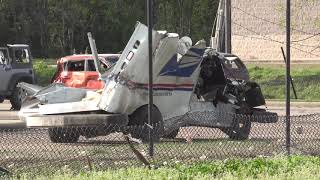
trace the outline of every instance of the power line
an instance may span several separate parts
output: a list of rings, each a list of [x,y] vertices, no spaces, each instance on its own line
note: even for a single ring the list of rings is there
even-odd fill
[[[319,45],[315,45],[303,44],[298,43],[294,42],[291,41],[291,45],[292,44],[300,46],[308,47],[315,48],[319,47]]]
[[[307,34],[312,34],[312,35],[306,38],[294,41],[291,41],[291,44],[298,46],[311,47],[315,48],[309,52],[301,49],[294,46],[292,46],[292,48],[302,52],[308,54],[318,57],[320,57],[319,55],[312,53],[314,51],[319,48],[320,48],[320,46],[313,45],[309,45],[297,43],[298,42],[306,40],[314,37],[318,35],[320,35],[320,33],[314,34],[306,32],[305,31],[293,28],[290,29],[295,30],[295,31]],[[251,38],[266,40],[273,42],[275,42],[281,44],[285,44],[285,42],[283,41],[276,40],[269,37],[261,34],[240,24],[233,21],[230,21],[234,24],[250,32],[254,33],[259,36],[262,36],[260,37],[255,37],[243,35],[238,35],[239,36]],[[267,22],[283,27],[284,26],[279,23],[278,23],[268,20],[264,18],[259,17],[250,13],[248,13],[241,9],[237,7],[233,7],[231,8],[237,9],[248,15],[264,21]],[[218,16],[221,16],[221,15],[218,14]],[[235,34],[233,35],[237,35],[238,34]],[[222,16],[223,17],[223,14]]]
[[[298,42],[300,41],[291,41],[291,44],[293,44],[301,46],[310,47],[317,48],[320,46],[318,45],[309,45],[297,43]],[[242,28],[247,30],[248,31],[252,32],[260,36],[262,36],[264,35],[262,35],[259,33],[251,29],[244,27],[244,26],[234,22],[233,20],[233,24],[238,25],[236,26],[242,27]],[[279,43],[285,43],[280,41],[275,40],[271,40],[274,41],[275,41]],[[305,39],[305,40],[308,39],[312,38],[310,37],[306,38]],[[264,37],[268,38],[271,39],[271,38],[265,36]],[[315,36],[314,34],[313,37]],[[320,36],[320,33],[319,34]]]
[[[260,37],[246,36],[247,35],[233,34],[235,35],[243,37],[255,39],[259,39],[269,41],[275,42],[281,44],[285,45],[284,44],[286,43],[280,41],[267,39],[267,38]],[[316,49],[309,51],[311,52],[303,50],[299,48],[292,46],[291,46],[292,48],[304,53],[312,55],[318,57],[320,57],[318,54],[311,53]],[[320,46],[318,47],[319,49],[320,47]]]
[[[238,7],[232,6],[233,9],[236,9],[247,15],[269,23],[280,26],[281,27],[285,27],[280,23],[279,23],[263,18],[247,12],[244,10]],[[293,42],[297,42],[304,41],[306,40],[314,37],[320,35],[320,33],[316,33],[316,34],[311,33],[298,29],[294,28],[290,28],[293,30],[301,33],[312,35],[311,36],[303,39],[291,41]]]
[[[307,51],[303,50],[299,48],[292,46],[291,45],[292,48],[301,52],[312,55],[318,57],[320,57],[318,54],[311,53],[315,50]]]
[[[275,40],[269,37],[262,35],[259,33],[255,31],[244,26],[233,21],[232,22],[233,24],[238,26],[250,32],[255,33],[255,34],[263,37],[275,42],[281,43],[285,43],[277,40]]]
[[[260,37],[255,37],[243,35],[237,35],[239,36],[252,38],[266,40],[273,42],[275,42],[281,44],[285,44],[285,42],[276,40],[266,36],[262,35],[259,33],[251,29],[247,28],[240,24],[236,23],[232,21],[233,24],[238,26],[242,28],[247,30],[248,31],[252,32],[259,36],[262,36]],[[311,52],[315,50],[315,49],[310,52],[306,51],[296,47],[292,46],[292,48],[305,53],[315,56],[320,57],[319,55],[313,53]],[[236,35],[238,34],[233,34]]]
[[[318,34],[315,34],[311,36],[298,40],[294,40],[290,42],[299,42],[307,40],[316,36],[320,35],[320,33],[316,33]]]

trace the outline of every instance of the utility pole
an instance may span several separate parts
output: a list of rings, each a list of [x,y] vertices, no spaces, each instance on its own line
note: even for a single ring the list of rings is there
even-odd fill
[[[291,34],[291,28],[290,30],[291,22],[291,0],[286,0],[286,56],[287,60],[286,65],[286,148],[288,155],[290,155],[291,135],[291,131],[290,133],[291,128],[290,111],[290,69],[291,53],[290,48],[291,38],[290,40]]]
[[[231,53],[232,49],[232,46],[231,41],[232,43],[231,36],[231,0],[225,0],[225,52],[227,53]]]

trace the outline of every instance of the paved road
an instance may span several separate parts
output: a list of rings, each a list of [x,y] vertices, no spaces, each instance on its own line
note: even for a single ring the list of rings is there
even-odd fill
[[[320,102],[292,102],[291,105],[291,115],[300,115],[311,114],[320,113]],[[285,115],[285,102],[269,101],[267,103],[267,109],[270,111],[278,113],[280,115]]]
[[[10,109],[11,107],[10,102],[6,101],[5,102],[0,104],[0,128],[16,128],[25,127],[25,123],[19,120],[18,116],[17,115],[18,111],[11,111]]]
[[[18,116],[17,115],[18,111],[10,111],[10,107],[11,107],[10,103],[7,101],[3,102],[5,103],[0,104],[0,128],[6,128],[10,127],[15,128],[25,127],[25,123],[19,120]],[[295,102],[293,103],[292,104],[292,115],[311,114],[320,112],[320,102],[312,102],[314,103],[306,102]],[[271,101],[266,104],[268,104],[267,108],[269,111],[276,112],[280,115],[285,115],[285,104],[282,102],[277,102]]]

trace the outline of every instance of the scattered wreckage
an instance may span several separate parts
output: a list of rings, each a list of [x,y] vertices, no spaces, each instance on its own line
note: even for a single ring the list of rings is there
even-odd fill
[[[248,138],[251,127],[251,122],[272,123],[278,121],[277,114],[256,107],[266,104],[258,84],[250,81],[247,69],[238,57],[234,55],[220,53],[211,48],[206,48],[205,41],[199,41],[193,46],[190,38],[184,37],[180,39],[178,34],[161,31],[153,31],[153,80],[154,100],[152,126],[161,126],[156,137],[174,138],[177,134],[180,127],[191,126],[201,126],[218,128],[227,134],[230,138],[240,140]],[[148,46],[147,35],[148,29],[144,24],[137,23],[135,30],[116,64],[111,72],[105,79],[105,85],[102,90],[96,91],[67,87],[60,84],[53,84],[46,88],[42,88],[24,83],[20,86],[30,93],[34,93],[19,113],[20,118],[26,121],[27,127],[43,127],[49,129],[49,136],[53,142],[76,142],[81,135],[88,137],[106,135],[112,132],[103,128],[111,125],[123,127],[138,125],[145,125],[148,121],[148,58],[146,54]],[[143,133],[133,130],[129,132],[133,137],[148,141],[148,132]],[[269,118],[257,118],[259,114],[265,115]],[[88,128],[84,131],[78,130],[84,126]]]
[[[52,79],[51,83],[61,83],[68,87],[83,88],[96,90],[104,88],[104,81],[100,80],[100,76],[96,69],[94,62],[94,56],[87,54],[79,54],[77,55],[73,55],[60,58],[57,62],[57,69]],[[111,72],[115,64],[118,60],[121,54],[99,54],[98,56],[101,69],[104,73],[106,77],[110,71]]]

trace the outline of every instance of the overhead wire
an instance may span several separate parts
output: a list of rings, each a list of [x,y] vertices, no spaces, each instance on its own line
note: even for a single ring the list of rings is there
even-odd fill
[[[281,44],[285,44],[285,42],[273,39],[267,36],[263,35],[262,35],[259,33],[253,30],[243,26],[243,25],[236,23],[232,21],[232,24],[236,25],[250,32],[254,33],[259,36],[261,37],[247,36],[245,35],[233,34],[236,35],[244,37],[252,38],[257,39],[267,40],[273,42],[275,42]],[[320,57],[320,55],[318,55],[311,52],[313,51],[306,51],[301,49],[294,46],[291,46],[292,48],[302,52],[308,54],[318,57]]]
[[[310,51],[306,51],[301,49],[294,46],[292,46],[292,48],[300,51],[306,53],[319,57],[319,55],[312,53],[314,51],[319,48],[320,48],[320,45],[310,45],[298,43],[299,42],[307,40],[315,37],[319,35],[320,35],[320,33],[313,34],[299,29],[291,28],[293,30],[302,33],[312,35],[308,37],[302,39],[290,41],[292,45],[308,47],[312,47],[313,49]],[[285,42],[276,40],[264,35],[262,35],[259,33],[240,24],[233,21],[232,22],[232,23],[242,28],[259,36],[263,37],[264,38],[255,37],[251,37],[251,38],[267,40],[274,42],[280,43],[281,44],[285,44]],[[263,21],[283,27],[283,25],[279,23],[263,18],[247,12],[240,8],[234,6],[231,8],[236,9],[247,15],[258,19]],[[238,36],[249,37],[249,36],[242,35],[238,35]]]
[[[251,13],[247,12],[244,10],[238,7],[232,6],[232,8],[238,10],[244,14],[246,14],[247,15],[255,18],[272,24],[277,25],[281,27],[283,27],[285,26],[280,23],[275,22],[258,16]],[[315,34],[301,30],[302,29],[298,29],[291,27],[291,30],[306,34],[310,35],[311,36],[301,39],[297,40],[293,40],[290,42],[299,42],[307,40],[320,35],[320,32]]]
[[[320,35],[320,33],[315,33],[317,34],[314,34],[311,36],[297,40],[293,40],[290,42],[299,42],[307,40]]]
[[[284,44],[286,43],[280,41],[267,39],[268,38],[259,37],[249,36],[237,34],[234,34],[234,35],[243,37],[247,38],[258,39],[269,41],[275,42],[281,44],[285,45]],[[299,48],[292,46],[291,46],[292,48],[304,53],[312,55],[318,57],[320,57],[318,54],[311,53],[315,50],[307,51],[303,50]]]
[[[245,10],[242,9],[238,7],[232,6],[233,9],[236,9],[249,16],[253,17],[257,19],[262,20],[269,23],[280,26],[281,27],[286,27],[283,24],[269,20],[258,16],[245,11]],[[306,34],[308,34],[314,36],[315,34],[301,30],[302,29],[298,29],[291,27],[290,29],[294,31],[300,32]]]
[[[310,45],[298,43],[299,42],[307,40],[317,36],[320,35],[320,33],[313,34],[299,29],[294,28],[290,28],[293,30],[302,33],[312,35],[310,36],[302,39],[291,41],[292,47],[291,45],[292,48],[304,53],[312,55],[318,57],[320,57],[320,55],[312,53],[315,50],[320,48],[320,45]],[[242,28],[259,36],[261,37],[246,36],[248,35],[232,34],[234,35],[251,38],[258,39],[266,40],[268,41],[275,42],[281,44],[286,44],[284,43],[286,42],[273,39],[272,38],[265,35],[260,34],[260,33],[248,28],[243,25],[240,24],[233,21],[232,20],[232,24],[236,25]],[[281,27],[285,27],[279,23],[269,20],[266,19],[247,12],[237,7],[234,6],[231,8],[236,9],[248,15],[264,21],[273,24],[277,25]],[[310,51],[307,51],[294,46],[299,46],[310,47],[314,48]],[[222,17],[223,18],[224,16],[217,13],[217,15]]]

